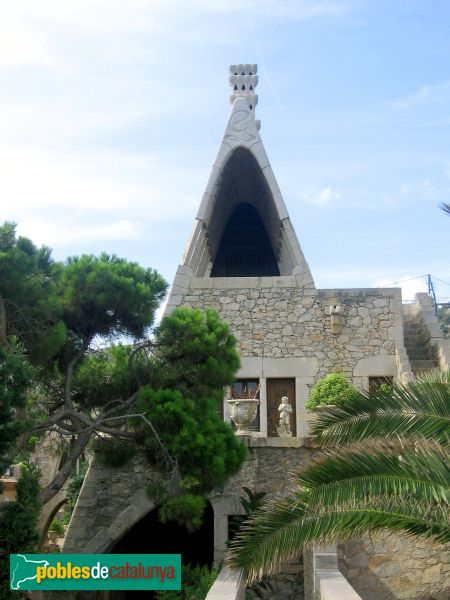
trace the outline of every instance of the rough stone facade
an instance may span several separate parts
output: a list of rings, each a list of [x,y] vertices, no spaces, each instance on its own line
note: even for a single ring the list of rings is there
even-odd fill
[[[340,568],[349,581],[365,600],[448,600],[450,596],[450,546],[445,547],[423,540],[418,540],[401,535],[378,534],[364,539],[347,543],[339,548]]]
[[[397,355],[404,352],[400,289],[319,290],[299,286],[295,276],[271,278],[248,278],[230,279],[194,278],[185,280],[185,293],[180,299],[180,304],[203,309],[210,308],[217,310],[223,320],[231,324],[233,333],[236,337],[241,360],[240,378],[255,377],[260,380],[261,418],[260,435],[267,435],[267,423],[266,382],[267,378],[295,377],[296,397],[297,435],[307,435],[310,416],[304,407],[312,385],[321,377],[332,371],[344,372],[358,388],[367,389],[370,376],[403,376],[409,373],[408,362],[403,372],[398,366]],[[333,333],[329,308],[335,305],[342,306],[339,333]],[[224,410],[227,415],[226,402]]]

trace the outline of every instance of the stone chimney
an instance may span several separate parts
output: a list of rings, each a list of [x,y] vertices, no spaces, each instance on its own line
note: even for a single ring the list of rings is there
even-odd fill
[[[258,83],[257,68],[257,64],[239,64],[235,65],[230,65],[229,70],[230,74],[229,81],[233,91],[233,92],[229,99],[232,105],[237,98],[242,97],[247,101],[250,110],[254,110],[258,100],[258,97],[255,93],[255,89]]]

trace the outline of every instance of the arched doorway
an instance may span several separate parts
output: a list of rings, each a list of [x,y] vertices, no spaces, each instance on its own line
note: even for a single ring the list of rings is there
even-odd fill
[[[154,509],[136,523],[115,545],[109,552],[116,554],[181,554],[182,564],[201,565],[211,566],[213,562],[214,542],[214,515],[212,505],[208,502],[204,514],[202,527],[191,533],[184,527],[174,522],[162,523],[158,520],[158,509]],[[154,597],[152,591],[124,591],[110,592],[107,600],[127,600],[133,598],[145,598],[149,600]]]

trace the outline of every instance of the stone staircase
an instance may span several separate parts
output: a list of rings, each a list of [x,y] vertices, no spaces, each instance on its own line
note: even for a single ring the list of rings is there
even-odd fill
[[[404,315],[404,343],[410,362],[412,372],[416,375],[434,369],[438,367],[438,363],[433,354],[430,347],[422,337],[419,324],[413,319],[407,317],[410,315]]]

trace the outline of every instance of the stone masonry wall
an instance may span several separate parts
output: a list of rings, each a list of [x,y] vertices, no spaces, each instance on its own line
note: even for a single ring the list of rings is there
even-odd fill
[[[153,502],[147,497],[145,489],[150,477],[154,475],[150,466],[143,457],[136,457],[120,469],[111,469],[100,466],[94,463],[91,467],[85,481],[72,518],[64,546],[64,552],[106,552],[141,518],[154,508]],[[228,515],[240,514],[242,510],[239,499],[244,485],[257,492],[264,491],[270,494],[284,491],[287,481],[287,474],[306,463],[311,455],[311,449],[299,446],[303,443],[298,439],[296,447],[286,448],[249,447],[248,457],[240,472],[229,480],[223,488],[212,493],[210,499],[214,509],[217,533],[217,545],[228,538]],[[224,548],[221,544],[216,553],[223,552]],[[262,440],[249,443],[261,444]]]
[[[193,279],[181,301],[182,305],[200,308],[212,308],[218,311],[222,319],[231,324],[232,332],[236,336],[241,357],[309,357],[317,359],[319,367],[316,376],[320,378],[332,370],[341,370],[353,379],[355,366],[362,359],[378,355],[395,355],[395,342],[402,344],[401,292],[395,289],[317,290],[309,288],[304,289],[293,286],[290,277],[273,278],[248,278],[241,288],[219,287],[203,287],[208,285],[220,286],[220,279]],[[331,319],[327,312],[329,306],[337,304],[343,307],[341,332],[336,335],[331,332]],[[266,287],[264,279],[271,280]],[[356,379],[355,384],[361,384],[360,380]]]
[[[147,461],[141,456],[133,459],[120,469],[111,469],[92,464],[85,481],[70,524],[63,549],[63,553],[98,553],[111,552],[116,542],[143,517],[156,507],[144,490],[149,478],[155,475]],[[223,488],[210,494],[209,498],[214,510],[214,553],[216,562],[224,559],[226,548],[225,543],[228,538],[228,516],[243,513],[240,498],[244,485],[256,492],[265,491],[269,496],[286,490],[289,474],[309,462],[313,450],[298,439],[286,442],[290,447],[267,447],[267,440],[248,440],[248,457],[240,472],[229,480]],[[303,562],[300,551],[298,560],[291,563],[281,575],[273,581],[277,600],[301,599]],[[97,597],[95,592],[69,595],[65,593],[46,593],[45,598],[54,600],[86,598],[91,600]]]
[[[401,535],[394,536],[382,533],[361,540],[349,542],[339,547],[340,568],[351,584],[364,600],[448,600],[450,596],[450,544],[446,547],[423,540],[417,540]]]

